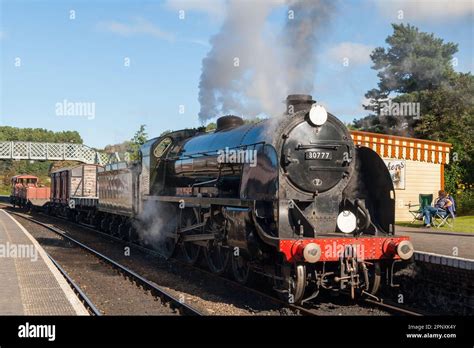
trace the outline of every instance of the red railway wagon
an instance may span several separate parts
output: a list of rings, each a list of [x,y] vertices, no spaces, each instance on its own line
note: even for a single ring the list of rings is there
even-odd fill
[[[50,188],[42,185],[38,184],[38,179],[36,176],[28,175],[15,175],[11,180],[12,189],[10,199],[11,204],[14,206],[25,207],[38,206],[42,206],[49,201],[50,195]]]

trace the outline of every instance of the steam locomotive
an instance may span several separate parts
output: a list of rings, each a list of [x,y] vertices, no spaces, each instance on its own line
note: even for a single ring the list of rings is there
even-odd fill
[[[140,148],[140,162],[131,165],[116,163],[97,169],[97,199],[70,197],[67,208],[51,201],[49,208],[53,213],[67,214],[71,218],[93,224],[106,232],[159,249],[169,258],[179,252],[189,265],[197,263],[203,254],[210,270],[218,275],[229,269],[237,281],[245,283],[258,273],[270,280],[278,294],[290,302],[301,303],[315,298],[322,289],[348,293],[352,297],[375,294],[385,278],[391,285],[395,264],[411,259],[414,250],[409,238],[394,235],[395,195],[390,175],[380,155],[365,146],[355,146],[345,125],[306,95],[291,95],[286,98],[287,111],[281,116],[250,124],[235,116],[223,116],[217,120],[217,129],[210,133],[200,129],[189,129],[172,132],[149,141]]]

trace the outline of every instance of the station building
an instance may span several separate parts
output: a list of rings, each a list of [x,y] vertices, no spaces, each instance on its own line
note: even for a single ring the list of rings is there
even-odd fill
[[[433,198],[436,198],[440,189],[444,189],[444,168],[445,164],[449,163],[449,155],[452,145],[449,143],[433,141],[397,136],[358,131],[350,131],[352,137],[355,144],[370,147],[382,157],[386,164],[390,172],[395,189],[396,207],[396,221],[412,221],[412,216],[409,212],[408,204],[418,204],[420,193],[425,194],[433,194]]]

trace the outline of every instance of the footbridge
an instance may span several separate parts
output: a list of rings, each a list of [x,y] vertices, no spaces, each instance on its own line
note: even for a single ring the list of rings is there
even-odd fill
[[[27,160],[35,160],[66,161],[64,160],[76,161],[88,164],[94,164],[105,165],[114,162],[120,161],[117,154],[109,154],[101,152],[82,144],[64,143],[20,142],[22,141],[4,141],[0,143],[0,159]]]

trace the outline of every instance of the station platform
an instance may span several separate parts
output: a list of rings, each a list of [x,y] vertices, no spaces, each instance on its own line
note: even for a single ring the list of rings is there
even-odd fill
[[[49,258],[46,252],[24,227],[19,224],[12,216],[0,208],[0,315],[89,315],[88,311],[79,300],[65,279]]]
[[[410,237],[415,249],[415,260],[449,266],[474,271],[474,234],[449,232],[444,231],[433,228],[428,229],[424,228],[406,227],[396,226],[396,234]]]

